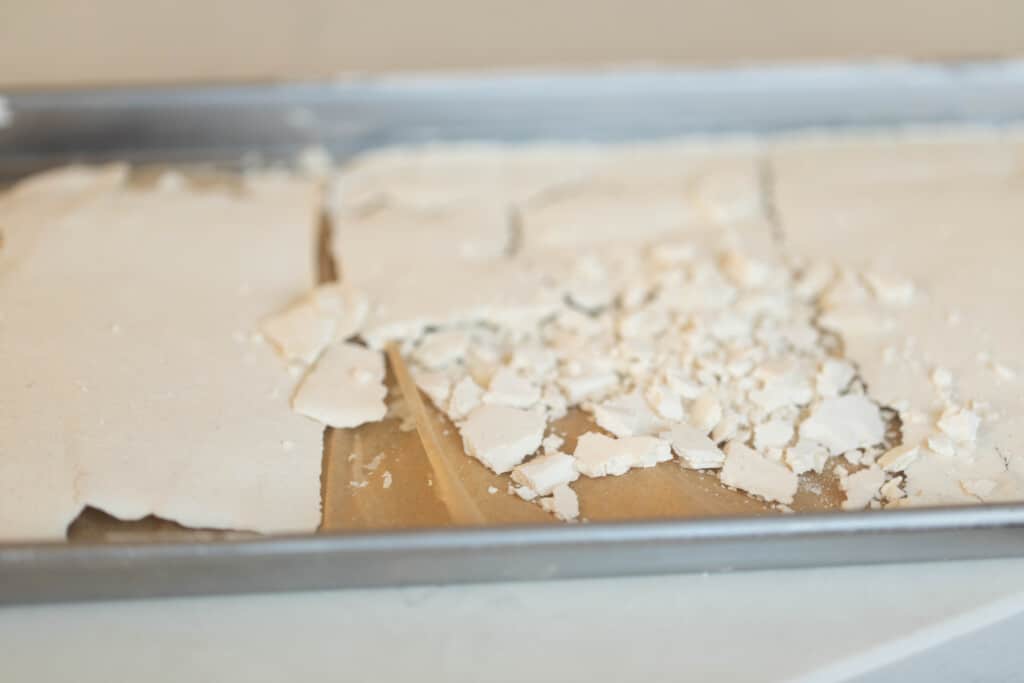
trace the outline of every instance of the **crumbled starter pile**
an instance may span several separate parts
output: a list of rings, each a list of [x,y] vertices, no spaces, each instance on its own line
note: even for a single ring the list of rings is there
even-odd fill
[[[398,343],[422,392],[460,430],[466,454],[508,479],[508,491],[568,522],[579,518],[581,508],[571,485],[581,477],[628,476],[628,471],[666,463],[716,473],[722,483],[789,511],[801,474],[832,469],[838,475],[847,510],[936,503],[935,493],[906,475],[916,462],[943,460],[970,463],[980,434],[999,417],[978,397],[959,397],[952,374],[940,366],[931,370],[937,413],[925,416],[874,400],[853,359],[845,357],[841,330],[857,320],[880,321],[915,306],[921,293],[914,282],[897,274],[857,271],[826,261],[801,260],[749,236],[771,233],[770,213],[756,165],[709,154],[682,175],[691,191],[681,205],[667,188],[679,178],[660,170],[654,151],[646,165],[598,148],[576,153],[571,163],[544,165],[546,151],[522,152],[518,162],[502,166],[493,160],[511,152],[457,149],[379,153],[342,170],[334,184],[335,253],[341,262],[341,282],[320,286],[298,304],[267,319],[262,332],[292,362],[310,369],[295,394],[293,408],[335,427],[353,427],[385,416],[383,347]],[[1007,477],[960,476],[959,486],[969,500],[1024,498],[1020,482]],[[555,424],[572,409],[584,410],[594,423],[569,452]],[[375,244],[351,237],[373,227]],[[913,420],[917,438],[906,440],[903,422]],[[481,194],[492,198],[496,211],[476,200]],[[998,366],[1006,381],[1014,381],[1012,369]],[[401,270],[400,287],[384,281]]]

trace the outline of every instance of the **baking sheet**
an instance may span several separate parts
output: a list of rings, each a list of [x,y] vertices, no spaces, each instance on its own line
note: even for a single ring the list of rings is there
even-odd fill
[[[433,510],[430,492],[405,487],[424,484],[424,457],[415,432],[400,433],[393,424],[328,433],[324,472],[325,524],[320,535],[268,538],[245,534],[186,530],[155,519],[124,525],[92,512],[75,523],[69,544],[0,547],[0,602],[577,576],[1021,555],[1024,551],[1024,506],[819,514],[807,514],[819,504],[809,498],[802,515],[765,517],[763,507],[738,493],[733,505],[699,473],[667,468],[633,473],[621,482],[647,476],[652,495],[593,516],[594,523],[571,526],[545,524],[477,529],[431,530],[445,521],[442,510]],[[467,140],[529,141],[562,140],[620,141],[697,134],[747,135],[813,128],[896,127],[937,123],[1012,124],[1024,120],[1024,65],[1017,62],[950,66],[922,65],[833,66],[676,73],[634,73],[402,79],[326,84],[89,92],[9,94],[14,125],[0,131],[0,177],[8,179],[59,163],[123,158],[142,163],[209,163],[224,169],[291,160],[304,145],[323,144],[339,159],[382,144]],[[381,445],[397,475],[391,496],[346,486],[358,466]],[[548,522],[544,514],[503,494],[494,497],[504,522]],[[676,521],[603,523],[602,519],[643,518],[664,515],[668,499],[708,502],[691,510],[671,508]],[[693,496],[657,496],[658,487],[690,487]],[[486,471],[466,457],[467,473],[485,487]],[[399,526],[407,531],[365,530]]]

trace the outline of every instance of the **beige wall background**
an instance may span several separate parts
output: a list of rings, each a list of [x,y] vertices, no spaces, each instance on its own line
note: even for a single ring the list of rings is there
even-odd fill
[[[631,63],[702,64],[758,61],[895,57],[930,59],[975,59],[1024,54],[1024,0],[749,0],[738,2],[703,0],[555,0],[548,2],[493,0],[293,0],[289,2],[259,0],[0,0],[0,87],[182,82],[245,81],[326,78],[344,73],[395,70],[568,67]]]

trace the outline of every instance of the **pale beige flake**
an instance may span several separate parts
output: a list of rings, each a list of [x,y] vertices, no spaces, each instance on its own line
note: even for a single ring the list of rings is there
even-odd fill
[[[823,362],[816,377],[816,388],[819,396],[830,398],[839,396],[849,385],[855,376],[855,369],[848,361],[830,358]]]
[[[725,461],[720,473],[721,481],[727,485],[762,497],[769,500],[788,504],[792,502],[798,486],[797,476],[784,465],[766,458],[739,442],[731,441],[725,445]]]
[[[457,421],[465,419],[481,402],[484,391],[471,377],[467,376],[457,382],[451,390],[447,413],[452,420]]]
[[[318,287],[296,303],[264,320],[260,328],[265,337],[274,345],[286,360],[312,364],[329,344],[348,339],[357,333],[365,320],[368,310],[368,302],[364,296],[345,285],[330,283]]]
[[[352,343],[339,343],[328,348],[301,382],[293,399],[293,408],[297,412],[334,428],[347,428],[382,419],[387,411],[384,399],[388,391],[384,385],[385,369],[383,353]]]
[[[944,411],[937,424],[940,430],[956,443],[969,443],[974,442],[982,419],[974,412],[966,408],[950,407]]]
[[[579,516],[579,503],[577,494],[566,484],[560,484],[554,488],[551,496],[540,499],[540,504],[544,510],[553,514],[559,519],[563,521],[575,521]]]
[[[613,390],[619,384],[619,377],[614,371],[594,369],[592,370],[585,370],[578,373],[564,374],[559,377],[558,384],[570,404],[576,405],[589,398],[601,398]]]
[[[822,473],[830,455],[828,450],[823,446],[815,442],[805,439],[801,439],[793,446],[784,450],[783,460],[795,474],[800,474],[811,471]]]
[[[503,405],[519,408],[529,408],[537,404],[541,398],[541,388],[510,367],[502,367],[492,376],[486,392],[482,397],[482,401],[488,404]]]
[[[428,396],[433,404],[440,409],[445,410],[452,391],[452,386],[450,378],[442,372],[434,371],[426,371],[413,367],[411,373],[418,388]]]
[[[574,454],[578,471],[588,477],[618,476],[635,467],[651,467],[657,464],[672,459],[670,442],[655,437],[645,436],[614,438],[595,432],[588,432],[579,437]]]
[[[723,416],[722,406],[716,397],[707,392],[692,402],[689,408],[689,423],[705,434],[711,433],[719,424]]]
[[[930,450],[942,456],[950,457],[954,455],[956,451],[956,447],[952,440],[944,434],[934,434],[927,437],[927,443]]]
[[[680,457],[682,465],[691,469],[716,469],[721,467],[725,459],[725,454],[702,431],[685,424],[674,424],[670,431],[661,434],[661,438],[668,440],[671,444],[672,450]]]
[[[880,490],[885,482],[885,472],[875,467],[869,467],[840,478],[840,486],[846,495],[842,505],[843,510],[859,510],[865,508],[880,495]]]
[[[880,491],[882,499],[889,503],[900,500],[906,497],[906,492],[901,488],[904,481],[903,477],[897,476],[887,481],[881,486]]]
[[[793,424],[785,420],[776,420],[768,421],[757,425],[754,429],[754,445],[757,450],[762,452],[770,448],[782,448],[788,445],[792,439],[794,434]]]
[[[632,392],[615,397],[590,407],[597,425],[616,436],[621,437],[652,435],[665,428],[666,422],[652,410],[646,399],[642,395],[638,389]]]
[[[918,446],[910,444],[904,444],[889,450],[876,460],[876,464],[886,472],[900,472],[905,470],[920,456],[920,450]]]
[[[413,359],[418,363],[429,369],[442,369],[461,359],[465,356],[469,343],[469,336],[461,330],[446,330],[427,334],[419,342],[412,354]]]
[[[466,453],[474,457],[499,475],[510,471],[538,449],[541,444],[546,426],[544,417],[533,412],[508,406],[483,404],[473,409],[460,429]]]
[[[885,429],[878,406],[865,396],[859,395],[848,395],[824,400],[813,409],[810,416],[800,424],[800,437],[820,443],[834,455],[839,455],[855,449],[873,446],[883,442]]]
[[[564,438],[556,434],[548,434],[542,441],[542,446],[545,454],[548,454],[560,452],[560,449],[564,443]]]
[[[511,475],[512,481],[521,486],[526,487],[543,496],[549,495],[555,487],[575,481],[581,476],[576,468],[575,457],[559,452],[553,452],[538,456],[514,468]]]

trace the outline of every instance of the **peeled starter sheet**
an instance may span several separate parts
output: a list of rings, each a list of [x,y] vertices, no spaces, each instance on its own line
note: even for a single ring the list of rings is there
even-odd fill
[[[244,529],[265,532],[312,531],[320,523],[320,478],[323,426],[292,412],[288,402],[296,380],[255,332],[266,312],[281,308],[313,284],[318,189],[311,183],[257,173],[234,190],[200,190],[172,182],[148,190],[127,184],[125,167],[70,167],[27,179],[0,198],[0,386],[0,540],[62,539],[70,522],[88,505],[125,520],[154,515],[192,527]]]
[[[1019,276],[1024,258],[1024,140],[1018,132],[974,131],[840,139],[803,138],[780,143],[772,153],[779,217],[788,250],[810,263],[830,262],[862,274],[868,285],[889,292],[893,301],[880,318],[860,315],[855,300],[840,305],[828,321],[842,336],[846,356],[856,363],[872,397],[900,412],[904,444],[924,443],[906,470],[906,489],[913,505],[1015,501],[1024,498],[1024,370],[1020,351],[1024,346],[1024,280]],[[937,425],[949,405],[967,405],[972,400],[988,404],[974,409],[983,416],[975,443],[942,455],[931,446],[947,443]]]

